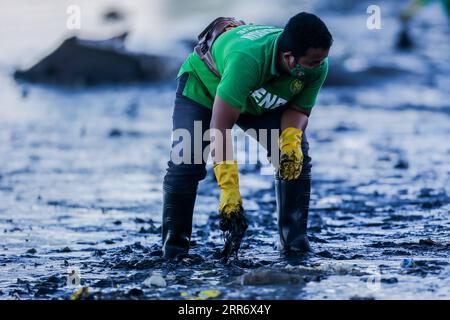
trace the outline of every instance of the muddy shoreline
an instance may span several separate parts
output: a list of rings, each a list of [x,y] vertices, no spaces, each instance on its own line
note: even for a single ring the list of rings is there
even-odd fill
[[[357,25],[366,20],[355,10],[347,13],[323,12],[336,35],[336,61],[342,61],[348,73],[368,79],[357,86],[352,83],[324,88],[313,112],[308,130],[313,179],[309,232],[313,253],[296,259],[281,257],[278,250],[273,177],[260,174],[259,168],[251,165],[241,165],[241,191],[250,225],[238,259],[224,265],[217,258],[224,242],[218,227],[218,191],[210,167],[207,178],[201,183],[195,210],[192,248],[188,258],[172,264],[161,260],[160,232],[163,176],[169,153],[171,115],[176,82],[69,89],[16,83],[11,76],[14,62],[1,69],[0,145],[0,299],[450,299],[450,145],[449,141],[450,99],[448,76],[450,70],[449,45],[450,27],[425,15],[411,29],[422,41],[414,51],[400,52],[393,47],[397,20],[389,11],[384,30],[379,33],[348,29],[348,22]],[[367,74],[370,70],[391,70],[391,76]]]

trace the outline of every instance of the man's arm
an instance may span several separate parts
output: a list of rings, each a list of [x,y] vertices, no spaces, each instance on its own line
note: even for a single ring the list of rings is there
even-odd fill
[[[214,154],[212,155],[214,163],[217,163],[228,160],[233,160],[233,148],[231,136],[231,129],[238,119],[240,114],[240,110],[233,107],[219,96],[216,96],[213,107],[211,123],[210,124],[212,143],[211,150],[214,150]]]
[[[242,211],[242,200],[239,191],[238,170],[238,166],[237,162],[233,160],[233,152],[231,130],[233,126],[239,117],[240,113],[245,111],[245,107],[246,99],[257,82],[258,76],[258,66],[257,61],[248,55],[239,52],[229,54],[225,59],[221,80],[217,88],[213,106],[212,117],[210,125],[211,143],[211,154],[214,164],[214,171],[218,184],[221,189],[219,211],[222,218],[238,217]]]
[[[308,121],[311,110],[298,107],[299,106],[290,106],[283,112],[281,120],[281,131],[283,131],[287,128],[291,127],[299,129],[303,131],[307,128]]]
[[[222,254],[224,260],[228,260],[232,253],[237,252],[248,224],[243,211],[242,199],[239,191],[238,164],[233,159],[233,153],[231,131],[241,112],[245,112],[246,102],[247,97],[256,85],[259,75],[257,61],[248,55],[240,53],[231,53],[225,59],[221,80],[217,88],[214,102],[210,126],[211,140],[211,153],[214,163],[214,171],[216,179],[221,190],[220,196],[219,213],[221,218],[220,229],[225,232],[225,245]]]
[[[229,218],[233,216],[238,215],[242,212],[242,199],[239,191],[238,170],[237,162],[233,160],[233,148],[231,130],[239,116],[240,110],[232,106],[220,97],[216,96],[213,107],[212,117],[210,125],[211,141],[211,154],[214,164],[214,171],[218,184],[221,189],[219,212],[222,218]]]

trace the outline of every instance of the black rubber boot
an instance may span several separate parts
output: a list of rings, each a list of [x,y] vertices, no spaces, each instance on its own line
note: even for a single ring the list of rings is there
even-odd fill
[[[287,254],[294,253],[304,253],[311,250],[307,236],[307,223],[310,197],[311,179],[310,173],[306,174],[302,173],[299,179],[289,181],[276,178],[275,183],[277,204],[278,222],[278,227],[279,231],[281,248],[282,252]]]
[[[188,254],[192,229],[192,223],[194,206],[196,197],[196,192],[176,193],[164,190],[163,203],[162,231],[163,251],[163,258],[168,259],[173,259]]]

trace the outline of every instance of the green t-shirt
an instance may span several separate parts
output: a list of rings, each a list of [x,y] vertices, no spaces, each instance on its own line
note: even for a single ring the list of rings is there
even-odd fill
[[[191,53],[180,68],[177,78],[187,72],[189,76],[182,94],[208,108],[212,109],[214,98],[217,95],[234,107],[239,108],[244,113],[259,115],[267,111],[281,106],[288,102],[292,102],[296,106],[310,110],[314,105],[319,91],[326,77],[328,69],[328,63],[327,58],[324,62],[326,66],[323,73],[317,78],[299,80],[289,74],[279,74],[276,69],[277,40],[284,29],[271,26],[257,25],[245,25],[228,30],[217,38],[212,47],[212,56],[221,77],[217,77],[206,65],[195,52]]]

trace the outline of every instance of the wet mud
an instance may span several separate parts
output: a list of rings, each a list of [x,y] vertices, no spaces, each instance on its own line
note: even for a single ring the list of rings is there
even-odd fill
[[[219,262],[224,240],[220,230],[217,209],[219,192],[210,166],[205,180],[201,183],[195,209],[190,255],[178,261],[168,262],[161,259],[161,184],[169,154],[171,114],[175,88],[174,81],[159,85],[116,86],[68,90],[42,86],[20,86],[8,72],[0,72],[2,96],[0,126],[0,299],[415,299],[450,299],[450,142],[450,94],[448,87],[449,57],[436,51],[437,46],[444,52],[450,51],[448,24],[421,29],[419,24],[412,32],[422,31],[422,43],[415,51],[407,53],[394,50],[395,36],[380,35],[382,40],[352,53],[346,64],[367,66],[346,71],[369,79],[357,88],[351,84],[324,87],[313,113],[308,130],[313,179],[308,232],[313,253],[298,257],[284,257],[279,253],[273,176],[260,174],[260,165],[240,165],[240,180],[245,210],[249,224],[238,258]],[[382,73],[374,80],[362,71],[381,66],[387,70],[411,70],[415,74],[405,80],[402,73],[384,82]],[[345,34],[345,24],[353,19],[324,12],[339,42],[339,33]],[[385,30],[394,23],[389,19]]]

